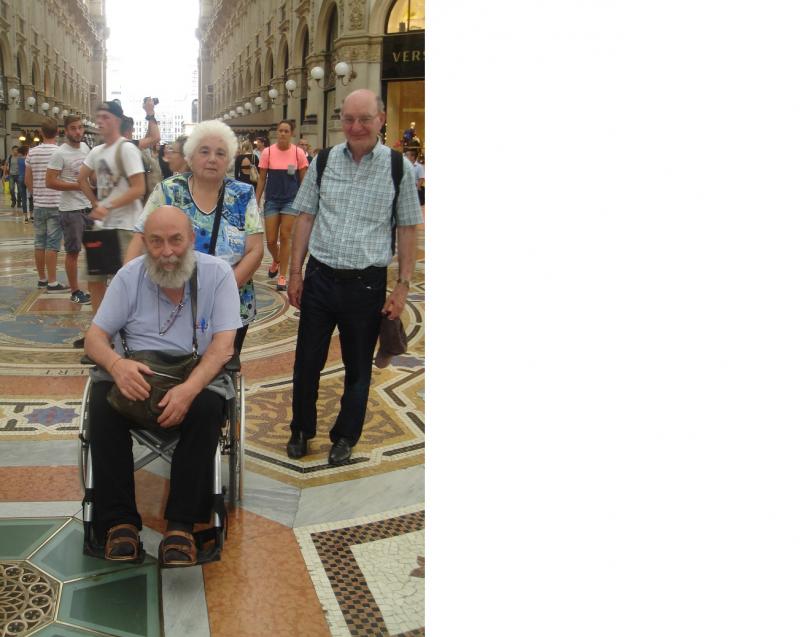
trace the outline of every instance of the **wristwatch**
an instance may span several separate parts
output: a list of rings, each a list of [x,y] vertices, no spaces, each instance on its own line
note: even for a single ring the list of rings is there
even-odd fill
[[[154,114],[150,115],[146,115],[145,119],[148,121],[153,121],[156,123],[158,123],[156,119]]]
[[[410,280],[406,279],[398,278],[396,282],[398,286],[399,285],[403,285],[403,284],[408,288],[410,288]]]

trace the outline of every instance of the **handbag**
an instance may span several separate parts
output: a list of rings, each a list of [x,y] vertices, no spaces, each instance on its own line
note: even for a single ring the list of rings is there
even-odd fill
[[[250,157],[251,163],[250,175],[249,175],[251,183],[257,184],[259,172],[258,171],[258,159],[254,152]]]
[[[144,350],[132,351],[128,349],[124,329],[120,333],[125,357],[146,364],[154,373],[146,379],[151,388],[148,398],[144,400],[132,400],[125,397],[115,383],[107,394],[108,403],[119,413],[143,428],[154,430],[164,431],[157,421],[163,410],[158,405],[169,390],[185,381],[200,361],[200,357],[197,353],[198,347],[196,333],[197,291],[197,268],[195,267],[190,280],[190,290],[193,332],[193,353],[184,355],[173,355],[157,350]]]
[[[122,266],[121,246],[117,229],[86,229],[83,234],[82,242],[86,251],[87,267],[88,275],[108,275],[115,274]]]

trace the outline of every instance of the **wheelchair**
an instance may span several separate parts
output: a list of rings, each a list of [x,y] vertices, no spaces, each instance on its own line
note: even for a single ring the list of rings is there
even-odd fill
[[[241,501],[243,493],[244,446],[245,432],[244,382],[238,354],[223,367],[221,375],[234,389],[234,397],[226,400],[223,425],[214,458],[214,492],[210,527],[193,533],[197,550],[197,563],[201,564],[219,560],[227,533],[227,508],[236,506]],[[104,539],[96,537],[93,525],[94,485],[90,447],[91,429],[89,421],[89,405],[93,380],[89,377],[84,389],[80,410],[80,431],[79,474],[84,493],[82,508],[84,535],[83,554],[104,559]],[[146,454],[134,460],[134,472],[159,457],[170,463],[179,438],[175,430],[166,430],[162,433],[143,429],[131,429],[130,434],[134,440],[148,450]],[[223,473],[222,456],[228,456],[227,485],[223,483]],[[83,355],[81,364],[95,366],[92,360]],[[144,560],[144,550],[140,553]]]

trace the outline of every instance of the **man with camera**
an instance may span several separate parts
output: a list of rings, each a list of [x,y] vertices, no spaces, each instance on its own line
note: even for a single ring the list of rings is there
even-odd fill
[[[145,173],[145,191],[142,197],[142,204],[146,203],[147,199],[154,188],[163,178],[157,155],[157,150],[160,139],[160,130],[154,114],[154,106],[158,104],[158,98],[145,97],[143,101],[143,105],[148,123],[148,129],[145,137],[138,140],[132,138],[133,134],[134,120],[128,116],[123,116],[120,131],[123,137],[139,148]],[[155,154],[152,149],[156,149]]]

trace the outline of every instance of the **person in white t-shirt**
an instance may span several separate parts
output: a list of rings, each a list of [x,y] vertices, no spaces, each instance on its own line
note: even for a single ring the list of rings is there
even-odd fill
[[[141,198],[145,190],[144,167],[139,150],[120,135],[120,126],[124,113],[118,101],[107,101],[99,104],[96,110],[97,127],[105,143],[92,148],[79,171],[78,182],[81,190],[93,207],[88,218],[101,221],[104,229],[117,229],[121,249],[120,264],[132,236],[134,225],[142,210]],[[97,311],[105,293],[108,276],[89,274],[89,286],[93,311]],[[93,176],[97,185],[97,196],[93,191],[89,180]]]
[[[89,200],[81,191],[77,180],[80,168],[91,149],[81,140],[84,134],[84,128],[81,117],[77,115],[70,115],[64,118],[64,128],[66,140],[52,156],[47,167],[46,186],[61,193],[58,207],[63,234],[65,254],[65,269],[71,293],[71,301],[81,304],[90,303],[90,295],[80,289],[78,283],[78,257],[81,250],[83,231],[93,223],[87,218],[91,207]]]

